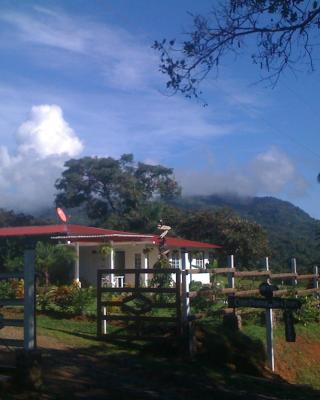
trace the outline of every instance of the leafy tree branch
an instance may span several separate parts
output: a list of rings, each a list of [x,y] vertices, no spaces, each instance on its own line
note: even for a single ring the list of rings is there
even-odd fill
[[[193,30],[187,34],[187,40],[180,44],[176,45],[176,40],[169,40],[155,41],[153,46],[160,54],[160,63],[159,68],[162,73],[168,76],[167,88],[174,93],[179,92],[188,97],[197,97],[201,94],[200,85],[210,72],[217,74],[221,62],[229,53],[238,55],[247,50],[247,45],[254,47],[250,57],[253,63],[259,65],[262,71],[266,71],[264,78],[270,80],[271,85],[276,85],[283,72],[288,69],[294,70],[304,62],[308,69],[314,70],[313,51],[317,43],[320,24],[320,6],[318,1],[290,0],[229,0],[214,6],[209,15],[192,15]]]

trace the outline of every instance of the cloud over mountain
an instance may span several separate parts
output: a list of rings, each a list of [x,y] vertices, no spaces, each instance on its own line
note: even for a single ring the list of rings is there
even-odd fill
[[[282,192],[286,193],[290,193],[296,196],[304,194],[307,187],[307,183],[303,177],[298,173],[294,164],[287,154],[273,146],[264,152],[257,154],[253,159],[249,160],[243,165],[236,168],[224,167],[223,171],[219,170],[214,164],[210,169],[187,171],[178,171],[177,176],[184,189],[184,194],[189,195],[200,194],[204,195],[215,194],[234,194],[242,196],[252,196],[262,194],[269,194],[276,195]]]

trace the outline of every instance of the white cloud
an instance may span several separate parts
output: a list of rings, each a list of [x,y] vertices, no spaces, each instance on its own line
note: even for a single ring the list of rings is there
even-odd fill
[[[64,162],[71,157],[78,155],[83,150],[83,145],[63,117],[62,109],[56,105],[41,105],[32,107],[29,118],[19,128],[16,135],[17,146],[15,154],[10,154],[6,146],[0,146],[0,188],[1,192],[0,207],[10,208],[21,211],[33,212],[49,205],[54,201],[54,183],[63,170]]]
[[[30,15],[12,11],[6,11],[1,14],[1,20],[8,23],[17,29],[17,35],[20,40],[24,42],[36,43],[36,44],[59,48],[64,50],[83,53],[85,48],[85,42],[83,37],[75,32],[71,23],[68,28],[67,20],[55,13],[44,12],[44,9],[37,8],[38,13],[36,18]],[[47,21],[56,21],[55,25]]]
[[[74,132],[70,127],[63,117],[62,109],[56,105],[41,105],[39,106],[33,106],[28,120],[22,124],[18,130],[17,136],[19,153],[25,154],[33,150],[39,157],[44,158],[53,155],[62,155],[64,154],[72,157],[78,154],[83,150],[83,146],[80,140],[76,137]]]
[[[76,57],[80,57],[82,66],[89,64],[98,70],[101,80],[110,87],[122,90],[134,89],[139,90],[146,90],[153,80],[159,81],[160,74],[157,67],[158,59],[149,45],[143,45],[139,39],[126,31],[117,27],[92,21],[86,18],[70,16],[61,11],[57,12],[41,7],[34,7],[33,12],[25,13],[14,11],[5,11],[1,13],[0,20],[9,25],[11,34],[17,43],[21,43],[24,51],[28,44],[32,47],[36,46],[47,49],[45,61],[41,52],[32,53],[39,63],[46,62],[46,67],[59,66],[65,70],[67,64],[73,65]],[[60,51],[60,57],[56,56],[56,51]],[[6,42],[2,41],[2,45],[6,46]],[[52,61],[48,66],[48,58]],[[50,58],[50,48],[53,52]],[[75,67],[79,69],[79,64]]]
[[[177,171],[177,177],[183,188],[183,193],[187,195],[200,194],[206,195],[213,194],[234,194],[242,196],[266,195],[278,195],[284,192],[299,196],[303,194],[307,188],[307,184],[305,180],[296,170],[295,166],[286,154],[275,147],[272,147],[265,152],[259,154],[253,159],[246,163],[243,167],[235,168],[227,168],[223,171],[214,171],[214,165],[211,170],[207,169],[199,171]]]
[[[290,182],[294,181],[296,178],[296,173],[294,165],[287,155],[276,148],[272,147],[267,151],[258,155],[249,166],[252,178],[254,179],[255,186],[258,191],[263,191],[271,193],[279,193]]]

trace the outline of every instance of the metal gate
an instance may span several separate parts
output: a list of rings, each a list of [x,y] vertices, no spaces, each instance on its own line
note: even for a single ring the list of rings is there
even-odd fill
[[[125,279],[119,280],[116,269],[100,269],[97,273],[97,338],[108,340],[116,339],[137,340],[152,340],[173,338],[179,336],[182,328],[181,319],[181,270],[170,268],[162,269],[127,269],[121,270],[121,274]],[[125,286],[121,287],[124,280]]]

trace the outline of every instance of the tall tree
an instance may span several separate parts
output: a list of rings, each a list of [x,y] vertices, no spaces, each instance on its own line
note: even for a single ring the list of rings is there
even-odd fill
[[[209,210],[198,211],[188,215],[179,225],[177,229],[180,234],[190,239],[214,243],[224,246],[219,252],[219,256],[225,256],[229,254],[235,254],[237,265],[241,267],[247,268],[251,266],[263,257],[270,255],[270,250],[266,233],[260,225],[242,218],[230,209],[222,209],[214,212]]]
[[[88,216],[101,224],[108,224],[118,228],[142,229],[147,223],[159,213],[157,201],[165,201],[180,195],[180,188],[173,175],[173,170],[159,165],[151,165],[134,161],[132,154],[124,154],[118,160],[111,158],[86,157],[77,160],[73,159],[65,163],[66,169],[55,185],[59,192],[56,198],[56,204],[68,207],[85,207]]]
[[[216,72],[223,58],[230,54],[240,54],[248,49],[247,44],[252,45],[254,49],[250,55],[252,62],[266,72],[266,77],[271,80],[272,85],[276,84],[283,71],[294,68],[299,64],[299,70],[306,65],[310,70],[314,69],[312,53],[319,39],[320,17],[320,1],[293,0],[226,0],[222,2],[215,2],[211,11],[206,15],[193,15],[193,30],[187,34],[187,39],[180,45],[174,40],[155,41],[153,47],[160,52],[160,71],[168,76],[167,87],[175,92],[180,92],[188,97],[200,95],[199,85],[207,76],[211,72]]]

